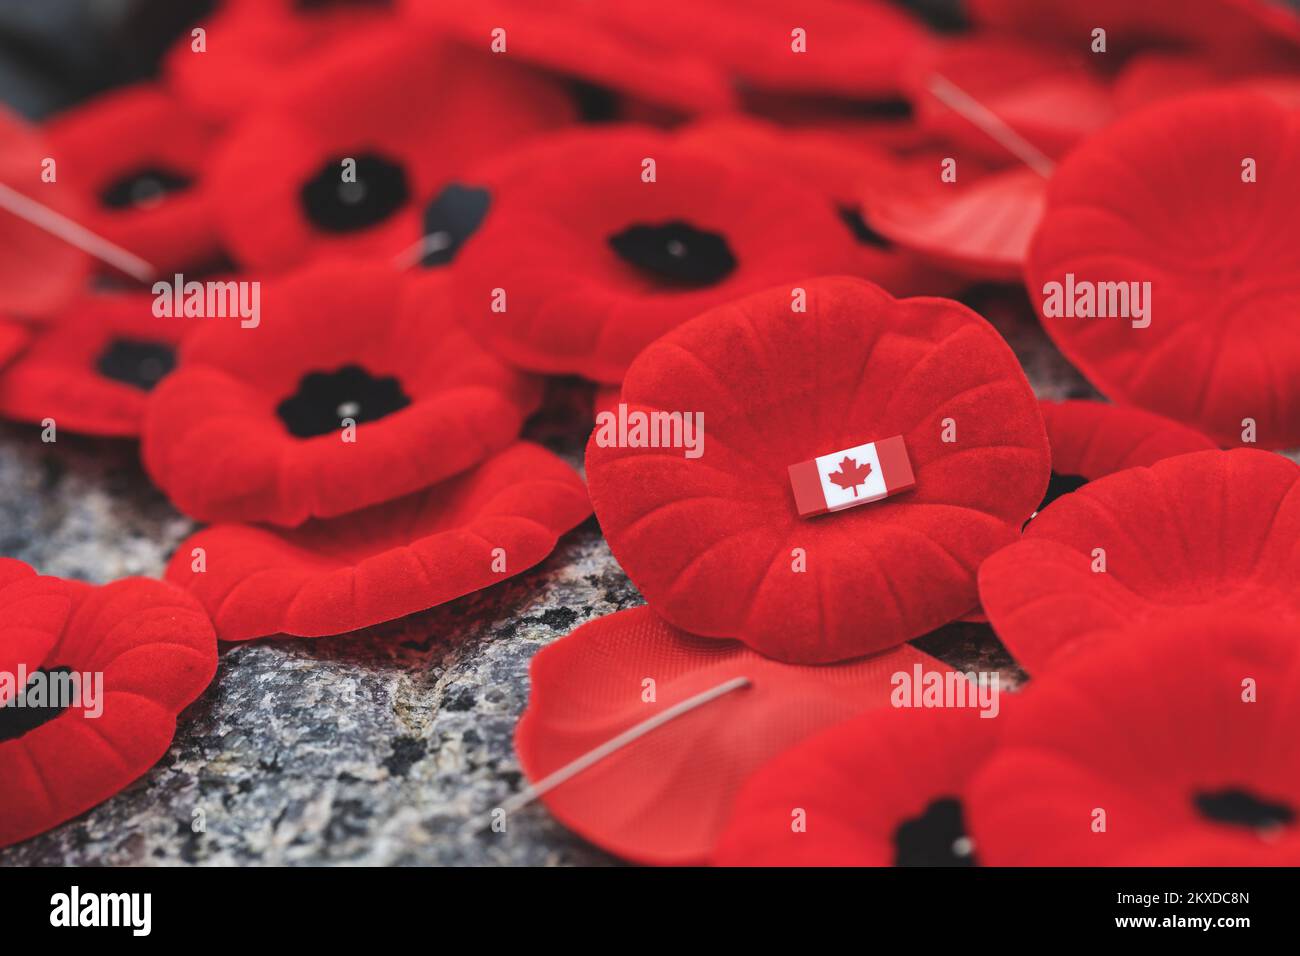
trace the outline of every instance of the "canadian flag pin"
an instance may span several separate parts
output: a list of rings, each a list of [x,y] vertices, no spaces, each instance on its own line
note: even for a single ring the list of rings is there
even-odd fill
[[[789,473],[798,513],[805,517],[836,511],[875,501],[914,488],[915,479],[903,439],[901,435],[848,448],[789,466]]]

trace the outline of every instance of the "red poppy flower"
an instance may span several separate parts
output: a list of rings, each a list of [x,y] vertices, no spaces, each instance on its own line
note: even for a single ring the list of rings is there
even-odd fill
[[[1062,50],[1030,45],[1004,36],[975,35],[946,42],[915,63],[909,72],[909,94],[916,107],[917,122],[923,127],[994,161],[1006,161],[1006,148],[934,95],[929,85],[936,73],[981,104],[1045,154],[1055,157],[1112,120],[1114,111],[1107,82],[1088,67],[1084,52],[1072,56]]]
[[[456,281],[462,312],[471,319],[481,339],[516,365],[545,373],[577,373],[602,382],[618,382],[635,354],[666,331],[710,307],[767,286],[832,271],[850,272],[859,260],[851,236],[822,197],[784,179],[734,165],[649,130],[625,128],[573,134],[555,139],[518,158],[500,178],[485,222],[456,260]],[[655,182],[642,181],[649,160],[654,161]]]
[[[706,58],[630,36],[620,28],[606,5],[577,0],[549,0],[544,6],[519,0],[478,0],[471,4],[448,4],[439,0],[407,0],[410,9],[467,43],[487,50],[494,41],[494,31],[503,30],[504,54],[563,76],[580,78],[588,91],[626,94],[648,103],[661,104],[686,114],[729,110],[737,105],[726,76]]]
[[[23,349],[30,337],[30,331],[25,324],[16,322],[0,320],[0,372]]]
[[[220,260],[221,250],[212,221],[211,193],[203,175],[217,132],[157,86],[140,85],[104,94],[56,118],[46,127],[60,182],[78,191],[87,214],[82,224],[164,271],[207,265]]]
[[[1300,107],[1300,81],[1280,67],[1267,63],[1226,64],[1220,61],[1199,56],[1154,52],[1138,56],[1129,61],[1116,80],[1114,90],[1115,107],[1122,112],[1129,112],[1143,108],[1161,100],[1181,97],[1191,93],[1224,86],[1243,86],[1276,98],[1290,108]]]
[[[980,594],[984,608],[999,637],[1024,668],[1035,674],[1128,628],[1141,628],[1180,610],[1269,613],[1279,624],[1300,620],[1300,553],[1292,549],[1300,529],[1300,467],[1279,455],[1240,448],[1232,452],[1208,451],[1182,455],[1101,478],[1058,500],[1037,515],[1019,542],[990,557],[979,570]]]
[[[52,158],[50,146],[22,119],[0,106],[0,182],[16,195],[7,197],[0,214],[0,242],[6,252],[0,258],[0,310],[20,316],[46,316],[66,304],[83,285],[90,270],[89,258],[79,250],[8,210],[14,201],[35,200],[69,218],[80,219],[84,214],[73,191],[56,189],[40,181],[44,158]]]
[[[490,585],[537,564],[551,552],[560,536],[591,514],[584,483],[568,465],[539,446],[520,442],[464,473],[416,494],[331,520],[312,521],[296,529],[280,531],[240,525],[219,525],[195,534],[177,549],[166,578],[192,592],[212,614],[220,640],[237,641],[279,634],[314,637],[352,631],[421,611]],[[203,550],[202,572],[196,563],[195,548]]]
[[[1042,402],[1040,406],[1047,431],[1052,460],[1052,473],[1048,490],[1039,511],[1061,495],[1075,490],[1088,482],[1128,468],[1148,466],[1167,457],[1216,448],[1211,440],[1195,430],[1149,412],[1093,401]]]
[[[178,345],[193,328],[193,320],[154,317],[152,294],[119,292],[108,294],[83,294],[45,326],[31,328],[31,342],[12,364],[0,371],[0,416],[36,424],[52,418],[58,428],[77,433],[126,437],[139,434],[149,393],[175,368]]]
[[[177,716],[210,682],[216,670],[216,646],[211,624],[192,598],[163,582],[128,578],[102,587],[30,577],[48,590],[42,602],[34,602],[22,582],[0,590],[4,619],[15,611],[22,620],[42,604],[53,633],[27,644],[22,629],[11,624],[0,632],[0,665],[15,657],[30,678],[21,699],[12,698],[0,710],[0,814],[0,847],[26,839],[90,809],[138,778],[161,758],[171,742]],[[76,692],[70,699],[44,693],[49,687],[70,683]],[[55,624],[61,610],[67,619]]]
[[[347,42],[354,42],[359,34],[390,28],[394,21],[395,0],[226,0],[214,14],[200,24],[205,31],[203,52],[195,51],[193,34],[187,31],[163,61],[167,82],[188,103],[203,114],[222,120],[234,120],[267,98],[297,70],[312,66],[319,57]]]
[[[214,161],[211,174],[219,231],[238,262],[252,268],[282,269],[322,253],[348,253],[392,258],[420,237],[422,204],[467,165],[518,143],[529,135],[571,121],[574,109],[560,89],[518,66],[407,27],[367,33],[333,52],[294,80],[232,132]],[[410,93],[421,90],[441,91],[420,110],[407,110]]]
[[[603,447],[600,427],[587,446],[587,472],[594,508],[614,554],[651,605],[672,624],[704,636],[739,639],[765,654],[787,661],[828,662],[881,650],[931,631],[975,605],[975,570],[984,557],[1011,540],[1042,497],[1049,473],[1048,448],[1036,402],[1012,352],[988,324],[958,303],[939,299],[895,300],[867,281],[829,277],[805,283],[807,312],[793,312],[790,287],[773,289],[703,315],[652,345],[632,364],[621,393],[629,412],[669,411],[703,416],[702,456],[691,458],[679,448]],[[915,489],[871,504],[809,519],[798,516],[788,466],[860,444],[901,434],[915,478]]]
[[[999,747],[968,787],[967,818],[981,862],[992,865],[1151,866],[1230,866],[1297,865],[1300,856],[1300,632],[1277,621],[1242,613],[1205,615],[1203,611],[1161,624],[1147,623],[1094,655],[1077,657],[1060,670],[1033,682],[1009,714]]]
[[[891,4],[875,0],[802,0],[794,10],[786,0],[747,0],[742,5],[730,0],[694,0],[659,5],[651,16],[635,4],[607,4],[606,15],[636,37],[656,45],[688,51],[723,67],[750,86],[765,90],[836,95],[844,97],[882,97],[901,91],[905,66],[932,42],[923,24]]]
[[[428,286],[418,308],[403,307],[397,275],[387,267],[322,262],[266,288],[265,317],[256,328],[243,328],[238,320],[218,320],[186,341],[179,368],[150,398],[143,435],[143,458],[149,474],[182,510],[202,520],[257,520],[293,526],[310,517],[331,517],[414,492],[467,468],[514,441],[524,418],[537,406],[541,394],[537,383],[501,365],[455,323],[451,309],[435,305]]]
[[[962,796],[970,777],[994,748],[999,721],[980,718],[978,709],[913,710],[890,706],[874,709],[828,729],[775,757],[747,780],[735,802],[712,862],[726,866],[968,866],[979,862],[978,847],[972,846],[963,816]]]
[[[1289,225],[1300,216],[1300,193],[1291,186],[1300,175],[1300,115],[1259,94],[1239,91],[1191,96],[1130,115],[1089,140],[1060,164],[1048,189],[1047,208],[1027,259],[1026,276],[1048,332],[1064,354],[1106,395],[1196,426],[1223,444],[1238,444],[1249,419],[1256,423],[1258,443],[1270,448],[1300,445],[1300,349],[1288,325],[1300,298],[1300,277]]]
[[[0,675],[15,675],[20,665],[42,660],[49,649],[56,643],[71,610],[71,601],[62,582],[53,578],[40,577],[24,563],[11,558],[0,558],[0,606],[5,612],[3,622],[0,626]],[[4,723],[3,707],[18,694],[20,689],[0,681],[0,727]]]
[[[696,696],[740,677],[749,683],[661,724],[545,794],[542,799],[557,818],[588,840],[622,858],[655,865],[699,864],[707,859],[727,821],[730,805],[744,780],[768,760],[822,728],[874,706],[887,705],[892,674],[918,664],[927,669],[944,665],[911,647],[833,667],[793,666],[771,661],[736,643],[705,640],[672,628],[645,606],[596,619],[539,652],[530,666],[532,697],[516,731],[516,746],[523,769],[534,784],[594,748]]]

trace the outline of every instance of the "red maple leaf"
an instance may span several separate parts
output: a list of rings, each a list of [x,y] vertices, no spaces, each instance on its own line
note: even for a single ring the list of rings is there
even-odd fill
[[[872,467],[870,463],[861,466],[852,458],[845,456],[838,464],[838,471],[829,473],[830,481],[845,490],[852,490],[855,497],[858,495],[857,486],[864,483],[871,473]]]

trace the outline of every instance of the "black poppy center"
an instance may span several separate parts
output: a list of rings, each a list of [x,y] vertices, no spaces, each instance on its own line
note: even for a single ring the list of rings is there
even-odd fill
[[[1293,823],[1296,815],[1294,809],[1285,803],[1268,801],[1244,789],[1229,788],[1218,791],[1202,791],[1193,795],[1193,804],[1202,817],[1214,822],[1267,833]]]
[[[941,797],[930,803],[922,814],[899,824],[894,833],[895,866],[975,866],[973,845],[966,831],[960,801],[951,797]]]
[[[295,0],[294,5],[296,10],[307,13],[327,12],[340,9],[357,8],[365,9],[369,8],[378,9],[384,9],[392,6],[394,0]]]
[[[96,370],[105,377],[147,391],[153,389],[159,381],[173,370],[176,364],[175,349],[164,343],[136,339],[116,338],[111,340],[96,360]]]
[[[355,177],[349,164],[345,169],[345,157],[337,157],[327,160],[316,175],[302,186],[300,197],[305,214],[311,222],[325,232],[343,233],[365,229],[384,221],[404,205],[409,195],[406,173],[400,164],[375,154],[362,154],[351,158],[355,160]]]
[[[69,668],[56,668],[49,670],[38,670],[31,675],[25,688],[9,700],[0,710],[0,742],[16,739],[54,719],[66,710],[71,701],[61,690],[56,693],[56,688],[71,688],[72,672]],[[37,694],[37,688],[42,686],[44,691]]]
[[[304,375],[296,392],[277,406],[277,413],[292,435],[301,438],[315,437],[340,430],[346,418],[358,425],[379,420],[409,405],[411,401],[395,377],[377,377],[358,365],[346,365],[332,372],[311,372]]]
[[[893,243],[873,229],[865,220],[858,209],[851,206],[841,206],[837,210],[842,221],[849,229],[855,240],[861,244],[884,249],[893,249]]]
[[[486,216],[490,205],[491,195],[486,189],[454,183],[445,187],[425,209],[423,221],[423,242],[420,263],[424,268],[444,265],[452,262],[462,246],[477,230]]]
[[[736,268],[737,262],[725,238],[720,234],[701,230],[684,221],[677,220],[657,225],[635,224],[608,238],[609,245],[622,260],[665,283],[693,286],[709,286],[722,281]]]
[[[116,179],[101,191],[100,200],[103,205],[111,209],[147,208],[158,205],[170,194],[190,188],[193,184],[193,179],[185,174],[159,167],[145,167]]]

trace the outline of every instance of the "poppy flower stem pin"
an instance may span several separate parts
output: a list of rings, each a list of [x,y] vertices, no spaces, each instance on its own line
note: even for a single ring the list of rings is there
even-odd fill
[[[932,94],[947,106],[984,132],[1045,179],[1050,178],[1054,168],[1053,161],[1043,153],[991,110],[943,76],[936,73],[930,77],[929,88]]]
[[[752,686],[750,678],[739,675],[683,700],[636,724],[611,739],[584,753],[502,803],[501,808],[507,817],[628,745],[663,725],[736,690]],[[483,828],[476,827],[475,832]]]

